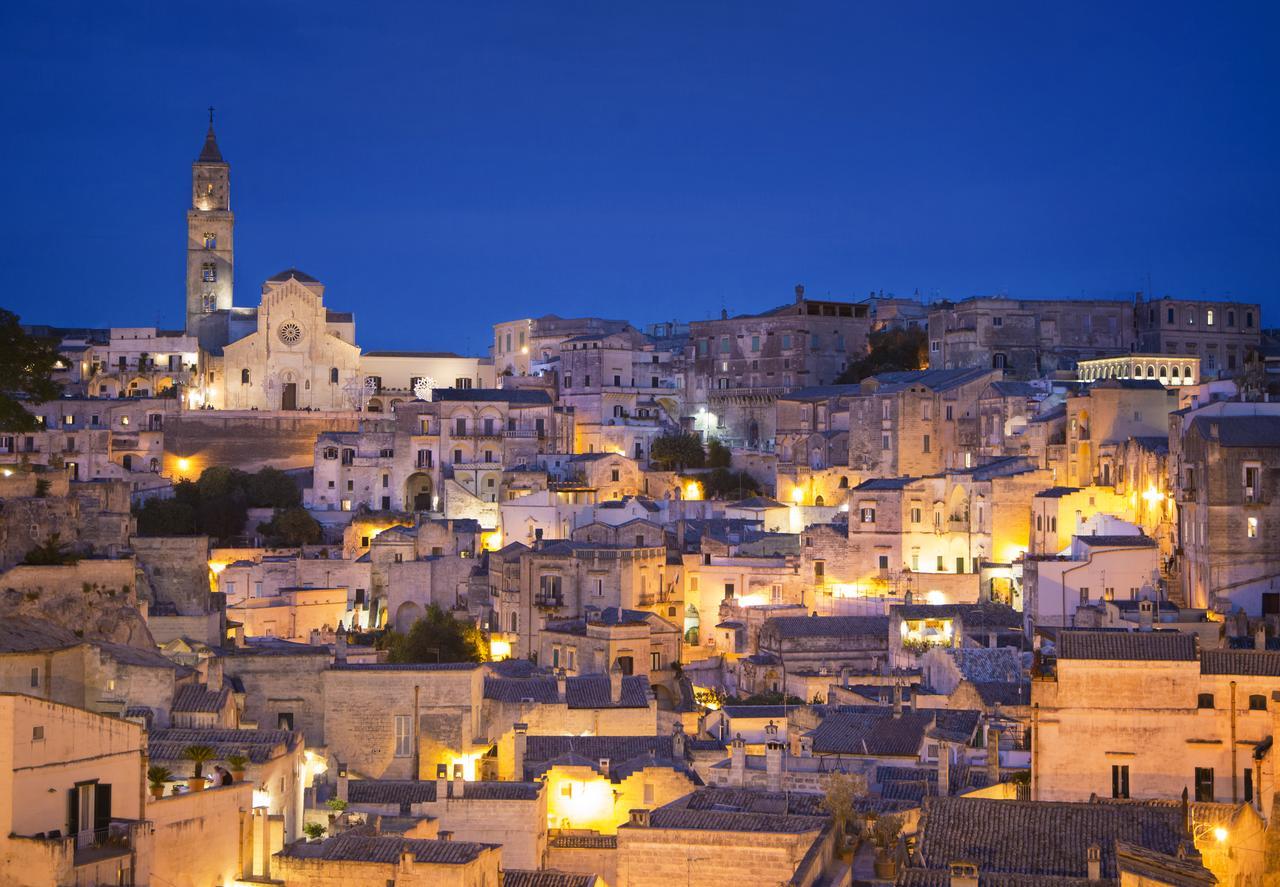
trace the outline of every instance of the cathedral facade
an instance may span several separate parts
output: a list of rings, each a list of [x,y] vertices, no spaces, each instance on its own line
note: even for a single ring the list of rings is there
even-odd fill
[[[238,308],[233,305],[234,246],[233,239],[234,216],[230,208],[230,168],[218,146],[211,119],[204,146],[192,169],[192,205],[187,214],[186,332],[199,341],[199,372],[188,396],[189,405],[234,410],[358,410],[363,406],[364,383],[360,373],[360,350],[355,341],[354,318],[350,313],[329,311],[324,304],[324,286],[319,280],[297,269],[287,269],[264,282],[258,308]]]

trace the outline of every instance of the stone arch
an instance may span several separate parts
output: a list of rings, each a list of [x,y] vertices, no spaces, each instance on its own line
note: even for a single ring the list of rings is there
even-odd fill
[[[418,603],[407,601],[400,604],[396,610],[394,620],[394,627],[396,631],[403,633],[408,632],[415,621],[424,615],[424,610]]]
[[[816,495],[814,502],[814,506],[821,507],[825,505],[825,501],[823,495]]]
[[[432,510],[433,483],[430,475],[425,472],[415,472],[406,479],[405,486],[405,509],[413,511],[428,511]]]
[[[174,387],[174,381],[172,377],[164,376],[157,381],[155,387],[155,393],[160,394]]]
[[[378,398],[371,398],[368,402],[366,408],[367,412],[374,413],[383,413],[383,402]]]

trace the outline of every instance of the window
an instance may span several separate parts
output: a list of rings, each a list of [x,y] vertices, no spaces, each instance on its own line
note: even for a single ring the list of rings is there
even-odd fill
[[[1245,324],[1246,328],[1253,328],[1254,324],[1253,313],[1252,311],[1247,311],[1245,315]]]
[[[250,371],[247,367],[241,370],[241,385],[251,385],[251,376]]]
[[[329,378],[330,384],[337,384],[339,380],[339,371],[337,367],[330,367]]]
[[[651,651],[650,660],[650,671],[658,671],[662,670],[661,655],[660,651]]]
[[[1003,318],[1000,316],[992,316],[992,323],[993,327],[1002,327],[1003,323]]]
[[[890,450],[891,446],[890,435],[886,433],[887,434],[882,434],[882,449],[886,451]]]
[[[208,250],[217,250],[217,240],[215,232],[204,232],[203,239],[204,248]]]
[[[1243,799],[1245,803],[1250,803],[1253,799],[1253,772],[1252,768],[1244,768],[1243,773],[1244,789],[1244,795]]]
[[[876,519],[876,509],[873,507],[863,507],[860,509],[861,523],[875,523]]]
[[[1214,694],[1210,693],[1200,693],[1197,697],[1197,708],[1202,709],[1214,709]]]
[[[44,729],[43,724],[39,726],[33,726],[32,731],[32,741],[42,741],[44,738]]]
[[[953,405],[946,405],[945,410],[945,417],[946,421],[953,421]]]
[[[784,350],[788,350],[792,348],[792,338],[790,334],[784,334],[782,337],[782,347]]]
[[[1247,537],[1253,539],[1258,537],[1258,518],[1251,516],[1247,518]]]
[[[1207,309],[1206,314],[1206,326],[1213,326],[1215,322],[1215,317],[1213,309]]]
[[[1089,587],[1081,587],[1079,591],[1080,599],[1080,604],[1086,604],[1090,601],[1089,594]]]
[[[1244,497],[1246,502],[1253,502],[1258,501],[1260,490],[1260,475],[1261,467],[1259,463],[1246,463],[1243,468]]]
[[[618,663],[623,675],[628,676],[632,675],[634,671],[634,662],[632,656],[626,655],[628,656],[619,656],[617,660]]]
[[[217,277],[215,264],[211,262],[202,263],[202,282],[216,282]]]
[[[1214,802],[1214,769],[1197,767],[1194,771],[1195,787],[1195,801],[1200,802]]]
[[[1112,773],[1112,797],[1118,799],[1127,799],[1130,797],[1129,786],[1129,765],[1113,765],[1111,769]]]
[[[1249,696],[1249,710],[1254,711],[1266,711],[1267,708],[1265,695],[1259,694],[1253,694]]]
[[[927,454],[931,452],[931,439],[929,434],[924,434],[922,441],[922,452]]]
[[[922,519],[922,508],[914,505],[910,510],[910,519],[911,523],[916,524],[920,523]]]
[[[395,715],[395,757],[408,757],[412,755],[412,719],[410,715]]]
[[[721,354],[730,354],[730,341],[728,336],[722,336],[720,340],[720,346],[719,350]]]
[[[883,570],[887,570],[889,567],[889,557],[886,555],[880,555],[878,558],[879,569]]]
[[[30,674],[30,686],[33,688],[39,688],[39,667],[32,667]]]
[[[292,712],[286,711],[282,711],[277,713],[277,729],[293,731],[294,727],[294,716]]]

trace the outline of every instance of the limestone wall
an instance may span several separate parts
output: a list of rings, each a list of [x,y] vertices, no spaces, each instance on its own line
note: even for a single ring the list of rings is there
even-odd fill
[[[153,856],[151,865],[152,879],[168,887],[203,887],[208,884],[231,883],[241,873],[238,868],[242,818],[252,807],[252,783],[243,782],[232,785],[206,789],[201,792],[167,795],[158,800],[147,797],[145,817],[153,824]]]
[[[16,566],[0,575],[0,617],[16,615],[34,616],[83,633],[84,639],[97,639],[149,648],[155,644],[137,607],[134,558],[114,560],[81,560],[77,564],[57,566]]]
[[[228,466],[251,472],[267,466],[284,469],[311,467],[316,436],[325,431],[358,431],[359,414],[346,412],[311,413],[259,411],[190,411],[168,417],[165,427],[163,473],[171,477],[198,477],[203,469],[212,466]],[[178,459],[188,460],[182,468],[178,464]]]

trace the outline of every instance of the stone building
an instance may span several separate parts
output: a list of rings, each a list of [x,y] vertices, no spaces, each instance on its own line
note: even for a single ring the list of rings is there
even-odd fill
[[[847,668],[871,674],[888,661],[888,618],[881,616],[785,616],[768,619],[759,633],[757,653],[738,661],[738,680],[740,693],[780,692],[786,672],[826,670],[830,674]]]
[[[1154,601],[1162,597],[1160,582],[1160,553],[1155,541],[1144,535],[1075,535],[1066,554],[1029,556],[1023,565],[1024,612],[1028,626],[1064,626],[1074,624],[1075,609],[1102,600]]]
[[[384,887],[389,883],[411,887],[484,887],[500,884],[501,845],[437,839],[409,838],[397,835],[368,835],[344,833],[317,843],[301,842],[290,845],[273,857],[275,882],[288,887]]]
[[[1002,372],[979,368],[882,373],[861,382],[861,391],[849,399],[849,467],[870,476],[889,477],[932,474],[945,468],[968,467],[978,451],[978,400],[992,382],[999,380]]]
[[[393,412],[400,404],[418,399],[430,401],[432,392],[438,389],[497,388],[493,363],[489,358],[467,357],[449,352],[388,351],[365,351],[360,356],[360,378],[367,396],[365,407],[369,412]]]
[[[811,884],[820,876],[834,855],[834,834],[820,795],[795,792],[784,795],[748,789],[707,787],[651,811],[639,810],[617,830],[617,887],[665,887],[682,881],[713,887],[738,887],[743,884]]]
[[[1185,355],[1198,358],[1205,378],[1230,377],[1242,368],[1248,355],[1259,347],[1261,340],[1261,308],[1260,304],[1207,300],[1166,299],[1139,301],[1135,307],[1137,349],[1145,353],[1167,356],[1172,361],[1177,356]]]
[[[674,574],[670,578],[665,546],[616,545],[561,540],[537,543],[532,549],[516,542],[490,554],[489,584],[494,597],[494,626],[511,645],[513,656],[525,657],[537,648],[540,633],[550,621],[584,618],[589,608],[619,607],[624,609],[663,612],[675,597]],[[624,672],[631,673],[635,661],[623,661]]]
[[[1073,370],[1079,361],[1131,351],[1136,341],[1133,306],[1129,301],[1068,299],[1056,300],[1021,300],[1002,297],[979,297],[935,304],[929,314],[929,366],[936,369],[987,368],[1003,370],[1010,378],[1035,379],[1057,370]]]
[[[1280,612],[1280,549],[1277,545],[1280,511],[1280,415],[1260,413],[1249,404],[1240,404],[1230,411],[1209,407],[1192,414],[1180,438],[1172,434],[1173,466],[1177,469],[1181,590],[1182,601],[1191,607],[1240,607],[1253,616]]]
[[[1100,452],[1106,447],[1112,454],[1116,446],[1131,438],[1167,433],[1169,412],[1177,407],[1175,396],[1156,380],[1108,379],[1091,384],[1081,395],[1069,397],[1066,402],[1066,428],[1065,473],[1058,476],[1067,485],[1086,486],[1097,481],[1106,487],[1113,483],[1113,458],[1101,459]]]
[[[233,302],[234,248],[233,244],[234,216],[231,210],[230,166],[223,158],[216,140],[211,111],[209,127],[201,153],[192,168],[192,201],[187,214],[186,333],[200,338],[201,345],[207,347],[208,337],[215,334],[212,324],[205,325],[216,312],[230,312]]]
[[[924,800],[917,851],[899,878],[904,885],[998,883],[1087,883],[1112,887],[1137,883],[1165,887],[1207,887],[1218,882],[1191,846],[1183,811],[1173,807],[1087,803],[1041,803],[985,798],[931,797]],[[1047,843],[1032,836],[1050,836]]]
[[[540,369],[554,368],[557,364],[562,343],[578,336],[603,335],[621,332],[630,328],[629,322],[595,317],[562,318],[552,313],[538,318],[526,318],[494,324],[494,345],[490,352],[498,375],[524,376],[534,374]]]
[[[686,412],[694,416],[696,429],[707,437],[717,437],[730,444],[769,449],[775,434],[775,399],[793,389],[832,384],[852,360],[865,353],[871,321],[867,304],[807,299],[802,286],[797,286],[795,302],[757,314],[691,322],[686,387]]]
[[[681,658],[681,630],[669,620],[651,612],[606,607],[600,610],[591,609],[580,619],[548,622],[537,638],[536,660],[553,669],[564,669],[567,674],[606,673],[614,661],[622,660],[630,663],[631,673],[644,676],[654,685],[672,684]],[[679,612],[681,608],[673,604],[671,609]],[[666,691],[669,701],[671,691],[669,687]]]
[[[654,438],[679,431],[684,393],[678,389],[670,351],[658,350],[646,336],[629,327],[620,331],[587,333],[563,341],[559,347],[559,404],[574,411],[575,437],[571,453],[618,452],[646,463]]]
[[[1067,631],[1058,636],[1056,666],[1033,680],[1032,701],[1038,709],[1038,735],[1033,732],[1032,797],[1039,800],[1083,800],[1089,797],[1178,799],[1185,789],[1192,800],[1250,804],[1265,814],[1276,789],[1274,755],[1269,739],[1276,729],[1277,703],[1272,697],[1280,671],[1280,651],[1199,650],[1192,635],[1162,631]]]
[[[1133,353],[1119,356],[1079,361],[1077,366],[1078,380],[1087,384],[1110,379],[1155,380],[1166,387],[1195,386],[1200,384],[1200,358],[1192,356],[1185,357],[1159,353]]]

